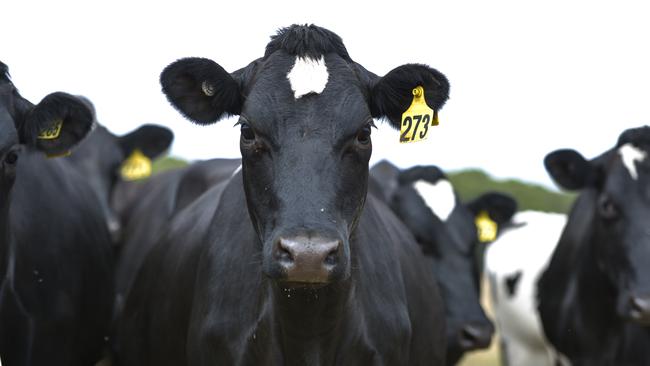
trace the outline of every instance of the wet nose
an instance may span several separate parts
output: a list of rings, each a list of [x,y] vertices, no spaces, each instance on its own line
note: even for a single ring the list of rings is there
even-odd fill
[[[490,324],[468,324],[461,328],[459,335],[459,344],[464,351],[468,351],[477,349],[481,349],[489,347],[494,330],[494,327]]]
[[[640,323],[644,325],[650,325],[650,297],[643,297],[631,296],[629,302],[629,315],[632,320],[636,322]]]
[[[339,262],[341,243],[339,240],[335,240],[317,237],[293,237],[289,238],[280,238],[277,243],[275,256],[286,275],[286,281],[290,282],[318,284],[319,283],[327,283],[331,274]]]

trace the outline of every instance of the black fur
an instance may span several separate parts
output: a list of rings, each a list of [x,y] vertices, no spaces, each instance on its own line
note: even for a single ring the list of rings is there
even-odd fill
[[[573,190],[580,189],[588,185],[594,178],[594,173],[588,161],[579,153],[574,150],[568,149],[561,149],[548,154],[544,160],[544,165],[557,184],[563,188],[569,190]]]
[[[522,275],[522,271],[520,270],[518,271],[517,271],[513,274],[504,278],[504,280],[508,296],[512,298],[516,295],[517,287]]]
[[[397,179],[400,185],[406,185],[415,183],[419,180],[423,180],[433,184],[435,184],[441,179],[447,179],[443,171],[436,166],[429,165],[431,166],[415,166],[400,172]]]
[[[0,61],[0,80],[9,82],[11,81],[9,72],[8,67],[8,66]]]
[[[37,105],[28,114],[20,135],[25,143],[34,145],[39,149],[51,155],[63,154],[67,152],[84,137],[91,129],[93,122],[93,113],[78,99],[71,95],[61,92],[57,92],[48,95]],[[58,120],[63,120],[63,124],[60,136],[55,139],[47,140],[37,139],[40,131],[49,127]]]
[[[146,124],[141,126],[137,129],[119,138],[119,143],[125,156],[129,156],[135,149],[139,149],[145,155],[151,159],[153,159],[157,157],[169,148],[173,140],[174,136],[173,132],[167,128],[161,126],[149,124]]]
[[[511,196],[496,192],[488,192],[473,200],[466,205],[473,213],[475,217],[482,211],[486,211],[491,219],[500,225],[504,224],[510,221],[512,217],[517,211],[517,203]]]
[[[291,55],[295,55],[299,57],[317,59],[329,53],[335,53],[351,64],[352,61],[341,38],[336,34],[326,29],[313,25],[294,25],[280,29],[277,34],[271,37],[271,42],[267,44],[264,59],[280,49]]]
[[[162,73],[160,79],[162,90],[172,105],[188,119],[198,124],[210,124],[230,115],[237,115],[241,112],[242,98],[237,81],[219,65],[211,60],[203,58],[184,58],[173,63],[166,67]],[[204,93],[202,86],[205,81],[214,89],[214,95],[209,96]]]
[[[417,64],[408,64],[395,68],[379,80],[372,89],[371,113],[373,117],[377,118],[386,117],[391,123],[393,127],[399,129],[401,122],[401,117],[411,104],[413,99],[412,90],[417,86],[423,86],[425,93],[425,98],[427,105],[435,111],[439,111],[443,107],[449,96],[449,83],[446,77],[438,71],[425,65]]]
[[[616,146],[617,148],[622,146],[625,144],[630,143],[636,146],[650,146],[650,126],[643,126],[637,128],[625,130],[620,136]]]

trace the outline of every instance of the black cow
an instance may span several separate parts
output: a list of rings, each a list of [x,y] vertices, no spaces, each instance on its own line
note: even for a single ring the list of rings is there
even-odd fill
[[[433,259],[433,268],[446,306],[447,328],[447,365],[456,364],[465,352],[488,347],[495,328],[480,306],[480,275],[482,271],[481,265],[485,244],[479,242],[475,221],[478,214],[483,211],[487,212],[494,221],[498,223],[498,230],[508,222],[516,210],[516,202],[508,196],[496,193],[488,193],[465,205],[461,203],[444,173],[436,166],[418,166],[402,171],[388,162],[382,161],[371,169],[371,175],[383,189],[384,194],[392,209],[411,231],[424,252]]]
[[[549,340],[560,353],[560,360],[570,360],[572,365],[650,365],[650,248],[650,235],[648,231],[650,214],[650,126],[623,131],[615,147],[591,160],[587,160],[575,150],[560,150],[550,153],[545,159],[545,166],[556,182],[565,189],[581,191],[571,211],[567,223],[547,269],[538,283],[539,308],[544,330]]]
[[[100,359],[109,330],[112,302],[112,275],[110,241],[98,204],[90,186],[64,159],[46,159],[45,155],[64,155],[92,128],[92,112],[75,97],[62,93],[52,93],[35,106],[21,96],[9,78],[6,65],[0,63],[0,121],[2,129],[0,147],[2,158],[0,229],[0,357],[4,365],[35,365],[88,366]]]
[[[97,195],[101,204],[101,208],[105,216],[114,244],[119,244],[121,237],[122,224],[112,208],[111,209],[112,196],[120,184],[125,183],[121,173],[122,164],[137,151],[143,154],[149,160],[155,159],[168,149],[173,139],[173,132],[166,127],[150,124],[143,125],[131,132],[121,136],[116,136],[97,122],[94,106],[88,99],[82,98],[86,105],[92,110],[95,121],[95,127],[68,158],[90,184]]]
[[[124,223],[122,239],[116,265],[116,280],[117,312],[121,309],[124,296],[129,290],[144,260],[166,229],[172,218],[213,186],[228,180],[241,164],[241,159],[212,159],[193,163],[187,167],[166,171],[155,175],[144,181],[137,181],[125,182],[116,187],[112,205],[120,221]]]
[[[313,25],[284,28],[272,38],[263,57],[231,75],[211,60],[192,58],[180,60],[167,67],[160,76],[163,89],[172,104],[195,123],[210,124],[229,114],[240,115],[242,167],[221,192],[217,184],[188,206],[169,223],[170,228],[146,260],[126,300],[118,334],[119,361],[124,365],[335,365],[427,365],[444,363],[445,335],[444,314],[437,286],[412,236],[381,202],[366,196],[373,118],[386,117],[393,126],[399,126],[401,114],[411,105],[413,88],[422,85],[427,103],[437,112],[448,98],[448,82],[442,74],[424,65],[404,65],[379,78],[351,60],[339,36]]]

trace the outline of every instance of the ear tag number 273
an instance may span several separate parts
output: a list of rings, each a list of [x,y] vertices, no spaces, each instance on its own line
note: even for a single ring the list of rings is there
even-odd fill
[[[427,105],[424,95],[424,90],[422,86],[418,86],[412,90],[413,96],[413,100],[410,106],[402,115],[400,134],[400,143],[417,142],[427,138],[429,130],[429,126],[434,126],[439,125],[437,113]]]

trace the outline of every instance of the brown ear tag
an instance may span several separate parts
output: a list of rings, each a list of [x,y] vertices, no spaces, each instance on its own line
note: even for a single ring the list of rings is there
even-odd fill
[[[406,111],[402,114],[402,118],[400,132],[400,143],[417,142],[427,138],[430,126],[436,126],[439,124],[437,112],[430,108],[426,103],[424,90],[422,86],[418,86],[412,90],[413,98],[412,103]]]
[[[485,243],[490,242],[495,240],[497,236],[498,224],[490,218],[489,214],[485,211],[481,211],[475,219],[475,223],[477,230],[478,234],[478,238],[480,242]]]
[[[152,173],[152,161],[139,150],[135,149],[132,153],[123,163],[120,169],[120,174],[123,180],[128,181],[143,179],[149,177]]]

